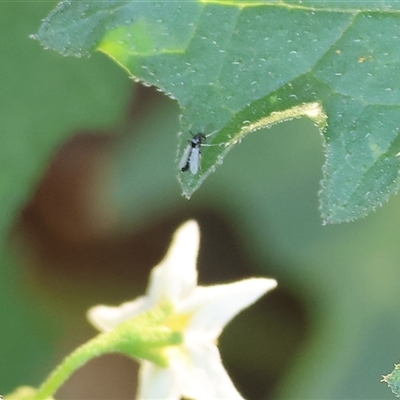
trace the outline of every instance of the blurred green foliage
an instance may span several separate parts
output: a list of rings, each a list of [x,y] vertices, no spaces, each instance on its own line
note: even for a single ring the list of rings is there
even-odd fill
[[[212,242],[210,248],[226,248],[228,252],[238,245],[245,257],[242,262],[256,267],[246,273],[267,275],[277,279],[280,287],[291,293],[305,308],[310,316],[310,325],[306,342],[275,389],[274,398],[341,399],[391,399],[392,395],[386,386],[379,382],[381,375],[390,371],[400,352],[400,326],[398,284],[400,280],[400,248],[399,244],[400,200],[396,197],[369,217],[350,224],[323,226],[319,215],[317,194],[322,176],[323,152],[322,139],[310,122],[305,120],[291,122],[250,135],[225,158],[224,163],[203,185],[190,202],[181,197],[175,161],[179,109],[174,101],[156,96],[127,123],[127,96],[131,86],[124,72],[100,54],[88,59],[66,59],[41,48],[27,37],[36,30],[40,20],[51,9],[52,3],[0,3],[0,19],[2,30],[1,53],[7,55],[0,64],[2,78],[0,127],[3,140],[0,152],[2,205],[0,217],[3,239],[47,167],[57,147],[80,129],[119,131],[109,153],[110,176],[102,181],[102,192],[111,195],[109,206],[115,211],[114,229],[122,236],[145,231],[166,219],[174,217],[185,218],[202,213],[210,216],[211,224],[215,215],[224,220],[239,239],[233,246],[231,240]],[[31,272],[13,259],[3,245],[0,287],[0,359],[0,391],[6,392],[21,384],[38,384],[48,371],[57,354],[56,337],[73,335],[75,324],[84,324],[83,313],[89,302],[84,292],[107,303],[110,298],[129,300],[127,289],[131,282],[102,291],[95,271],[80,284],[63,275],[62,264],[54,263],[54,277],[61,277],[43,285],[40,292],[32,281]],[[284,336],[271,328],[259,310],[255,316],[265,336],[271,335],[278,347]],[[282,324],[281,328],[288,336],[297,325]],[[267,314],[272,324],[278,325],[281,315]],[[265,354],[267,365],[276,365],[271,352]],[[34,256],[27,254],[24,265],[35,264]],[[231,266],[212,264],[215,273]],[[98,209],[99,220],[110,210]],[[274,357],[286,358],[285,349]],[[167,233],[163,239],[167,243],[169,239]]]
[[[46,52],[28,36],[36,31],[44,15],[54,6],[55,2],[1,2],[0,7],[0,24],[2,32],[0,43],[1,60],[0,65],[1,86],[0,95],[1,116],[0,121],[1,142],[0,151],[0,247],[1,269],[0,292],[0,315],[1,327],[0,358],[4,360],[0,372],[0,391],[6,391],[23,382],[29,384],[38,377],[37,367],[49,351],[49,338],[54,338],[54,327],[40,311],[36,309],[26,293],[26,283],[5,249],[5,242],[11,226],[49,162],[55,150],[63,140],[79,129],[98,128],[107,126],[121,116],[129,89],[124,72],[102,57],[96,56],[88,60],[64,59],[54,53]],[[38,363],[33,367],[33,359]]]

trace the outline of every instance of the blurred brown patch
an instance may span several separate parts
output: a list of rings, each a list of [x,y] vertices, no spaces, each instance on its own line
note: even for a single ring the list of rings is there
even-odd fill
[[[60,340],[54,362],[94,334],[84,317],[87,308],[97,303],[114,304],[132,299],[144,293],[149,272],[163,257],[175,229],[188,218],[198,219],[202,232],[202,244],[198,261],[200,282],[206,284],[239,279],[260,274],[261,267],[252,264],[244,253],[239,239],[229,221],[217,211],[205,209],[195,211],[181,210],[178,215],[171,213],[152,225],[145,226],[135,233],[119,233],[117,210],[113,209],[109,196],[112,190],[110,150],[116,139],[110,134],[84,132],[76,135],[59,150],[23,213],[14,233],[14,240],[26,267],[36,301],[44,304],[64,319],[66,326],[65,334]],[[301,302],[281,286],[235,319],[221,337],[220,345],[224,363],[245,397],[251,399],[267,398],[277,384],[306,336],[308,323],[307,316]],[[108,356],[91,362],[69,380],[57,398],[106,398],[119,399],[132,398],[136,378],[134,364],[119,356]],[[135,95],[135,105],[129,112],[128,119],[151,112],[151,104],[162,96],[153,89],[141,88]],[[268,271],[268,265],[263,265],[261,270]]]

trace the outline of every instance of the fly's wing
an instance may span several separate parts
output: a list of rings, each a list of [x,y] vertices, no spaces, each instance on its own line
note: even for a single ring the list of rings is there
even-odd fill
[[[192,152],[191,152],[189,160],[190,170],[193,175],[197,174],[199,167],[200,163],[200,159],[201,155],[200,152],[200,148],[199,146],[197,147],[192,148]]]
[[[191,155],[192,149],[191,143],[190,145],[189,143],[185,149],[179,164],[179,169],[184,172],[185,170],[186,172],[189,168],[189,159]]]

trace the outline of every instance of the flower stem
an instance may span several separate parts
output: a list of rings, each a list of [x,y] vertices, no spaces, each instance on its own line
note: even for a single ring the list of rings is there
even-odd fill
[[[69,377],[74,372],[90,360],[103,354],[110,351],[110,347],[108,341],[104,339],[104,334],[100,334],[79,347],[64,359],[48,377],[39,388],[33,400],[44,400],[52,396]]]

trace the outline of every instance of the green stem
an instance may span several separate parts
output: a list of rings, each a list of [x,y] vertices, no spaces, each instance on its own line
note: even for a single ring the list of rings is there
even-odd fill
[[[69,377],[74,371],[78,369],[94,357],[97,357],[110,351],[110,346],[107,339],[105,340],[104,334],[100,334],[95,337],[81,346],[79,347],[63,360],[58,366],[48,377],[40,387],[36,393],[34,400],[44,400],[52,396]]]
[[[53,395],[68,378],[71,374],[90,360],[106,353],[121,353],[136,359],[144,359],[152,362],[161,367],[168,367],[168,360],[164,350],[166,347],[179,345],[183,342],[183,334],[172,330],[163,324],[166,317],[171,314],[172,305],[168,303],[163,303],[152,309],[126,321],[122,322],[109,332],[103,332],[79,347],[63,360],[49,376],[40,387],[37,392],[33,400],[44,400]]]

